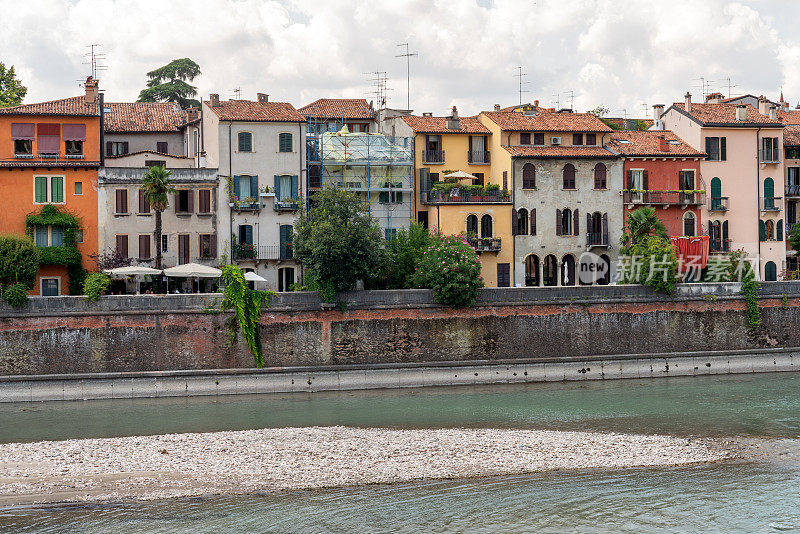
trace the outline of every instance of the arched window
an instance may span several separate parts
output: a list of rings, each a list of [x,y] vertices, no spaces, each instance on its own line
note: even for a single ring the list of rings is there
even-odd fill
[[[574,165],[570,164],[566,164],[563,169],[563,189],[575,189],[575,169]]]
[[[775,262],[770,261],[765,264],[764,277],[764,281],[777,281],[777,268]]]
[[[558,280],[558,261],[555,256],[551,254],[546,256],[544,260],[543,271],[543,286],[557,286]]]
[[[570,209],[566,209],[560,212],[560,220],[558,225],[560,230],[559,235],[565,236],[572,235],[572,213]]]
[[[764,224],[765,232],[765,240],[770,241],[775,240],[775,226],[773,220],[766,220]]]
[[[237,136],[238,138],[238,152],[252,152],[252,133],[248,132],[239,132]]]
[[[684,215],[683,222],[683,236],[692,236],[696,235],[695,222],[695,218],[693,212],[688,212]]]
[[[530,255],[525,258],[525,285],[530,287],[540,286],[539,275],[539,258],[535,255]]]
[[[594,189],[607,189],[607,179],[606,181],[607,170],[606,166],[602,163],[598,163],[594,169]]]
[[[776,205],[775,203],[776,201],[774,193],[774,182],[772,178],[768,177],[764,179],[764,210],[774,210]]]
[[[719,221],[709,221],[709,230],[710,252],[722,252],[721,225]]]
[[[526,235],[528,231],[528,211],[524,208],[520,208],[517,213],[516,224],[516,235]]]
[[[714,177],[711,181],[711,185],[710,189],[711,193],[710,206],[710,211],[720,211],[723,209],[721,195],[721,181],[718,177]]]
[[[570,254],[563,256],[561,267],[561,286],[570,286],[575,285],[575,261],[574,257]]]
[[[279,133],[279,152],[293,152],[293,139],[291,133]]]
[[[488,214],[484,214],[481,219],[481,238],[491,238],[493,234],[492,227],[492,217]]]
[[[478,219],[476,215],[469,215],[466,220],[466,230],[467,234],[473,235],[477,236],[478,232]]]
[[[523,189],[536,189],[536,179],[535,166],[530,163],[526,163],[523,167]]]
[[[530,212],[530,235],[536,235],[536,209],[532,208]]]

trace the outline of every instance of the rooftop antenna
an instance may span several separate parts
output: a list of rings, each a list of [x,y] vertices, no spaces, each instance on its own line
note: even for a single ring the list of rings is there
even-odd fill
[[[642,108],[644,112],[644,117],[646,120],[649,116],[649,108],[646,102],[645,101],[642,105]]]
[[[386,71],[371,71],[363,74],[373,76],[371,80],[374,90],[367,93],[371,95],[374,94],[379,106],[383,108],[386,104],[387,98],[387,92],[391,90],[388,86],[388,79]]]
[[[237,100],[241,100],[241,88],[240,86],[231,90],[233,93],[235,99]]]
[[[701,88],[703,99],[704,101],[706,96],[710,93],[710,88],[713,81],[711,80],[707,80],[703,77],[699,77],[692,80],[697,81],[697,80],[701,81]],[[697,87],[696,85],[692,87]]]
[[[518,71],[514,76],[519,78],[519,105],[522,105],[522,97],[523,93],[530,92],[523,89],[523,85],[529,84],[522,79],[528,75],[523,72],[523,66],[518,66],[514,68]]]
[[[406,109],[410,111],[410,58],[415,56],[419,56],[417,52],[411,53],[409,51],[409,43],[407,42],[396,45],[399,47],[405,47],[405,53],[394,57],[405,57],[407,64],[407,105]]]
[[[553,96],[555,100],[554,101],[556,110],[560,109],[560,96],[558,93],[551,95]]]
[[[571,90],[564,93],[566,95],[570,102],[570,109],[574,111],[574,91]]]
[[[737,84],[733,84],[731,79],[732,78],[728,77],[721,80],[727,82],[728,92],[728,98],[731,98],[732,96],[731,92],[732,88],[739,87]]]
[[[107,70],[107,65],[105,64],[106,54],[100,53],[97,51],[101,45],[99,44],[93,44],[85,46],[90,50],[84,54],[85,61],[81,63],[90,65],[90,74],[92,78],[97,79],[97,72],[103,70]]]

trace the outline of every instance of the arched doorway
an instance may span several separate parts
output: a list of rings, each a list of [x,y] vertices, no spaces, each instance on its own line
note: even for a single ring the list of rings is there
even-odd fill
[[[561,267],[561,286],[571,286],[575,285],[575,276],[576,272],[575,267],[575,258],[570,254],[563,256]]]
[[[483,238],[491,238],[493,234],[492,227],[492,218],[489,214],[484,214],[481,219],[481,232],[480,236]]]
[[[611,265],[610,258],[605,254],[600,255],[600,259],[605,265],[603,274],[600,277],[597,282],[598,285],[606,285],[610,284],[611,278]]]
[[[764,281],[777,281],[777,268],[775,262],[770,261],[765,264],[765,270]]]
[[[476,215],[468,215],[466,222],[466,232],[471,235],[478,236],[478,219]]]
[[[537,287],[540,285],[539,274],[539,256],[531,254],[525,258],[525,285],[528,287]]]
[[[550,254],[545,257],[543,268],[543,286],[558,286],[558,261],[554,255]]]

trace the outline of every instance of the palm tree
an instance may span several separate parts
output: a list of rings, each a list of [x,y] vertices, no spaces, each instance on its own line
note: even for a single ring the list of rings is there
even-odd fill
[[[631,212],[623,229],[623,234],[621,238],[621,245],[625,246],[637,243],[647,236],[652,236],[667,240],[668,236],[665,225],[657,216],[655,208],[649,207],[641,207]]]
[[[162,212],[169,206],[169,194],[174,194],[175,190],[172,186],[171,171],[167,170],[160,166],[154,166],[149,168],[143,179],[143,186],[142,191],[150,205],[155,210],[155,230],[154,234],[155,240],[156,259],[155,268],[162,269],[162,249],[161,245],[162,225]]]

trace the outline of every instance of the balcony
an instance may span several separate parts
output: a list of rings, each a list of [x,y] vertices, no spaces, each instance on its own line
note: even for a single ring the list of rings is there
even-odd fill
[[[252,199],[249,198],[241,200],[235,200],[230,205],[234,210],[239,211],[258,211],[261,209],[261,205],[259,201]]]
[[[725,253],[730,252],[731,246],[731,239],[709,239],[709,253]]]
[[[421,155],[422,157],[422,162],[425,164],[444,164],[445,152],[444,150],[423,150]]]
[[[291,259],[293,258],[291,247],[288,246],[284,248],[283,254],[281,254],[281,247],[278,245],[254,245],[244,243],[233,246],[233,260],[268,260]]]
[[[467,242],[477,253],[490,252],[499,252],[501,248],[501,238],[482,238],[473,236],[471,237],[467,237]]]
[[[787,184],[785,187],[785,193],[786,197],[800,197],[800,185]]]
[[[275,199],[273,206],[274,210],[278,212],[291,211],[295,211],[299,210],[300,204],[298,200],[288,198],[281,200]]]
[[[490,151],[476,151],[468,151],[468,162],[471,164],[477,164],[481,165],[486,164],[486,165],[490,164]]]
[[[710,197],[709,200],[708,208],[710,212],[726,212],[729,208],[729,197]]]
[[[511,203],[511,198],[510,193],[504,189],[495,193],[488,193],[476,194],[469,192],[461,192],[455,189],[449,191],[445,191],[433,189],[427,192],[422,192],[421,198],[421,202],[425,204],[494,204]]]
[[[769,149],[765,150],[763,148],[759,150],[759,162],[765,164],[776,164],[780,162],[781,158],[781,149]]]
[[[587,242],[586,243],[587,247],[610,247],[609,236],[608,232],[590,232],[586,234],[587,238]]]
[[[759,203],[761,211],[770,212],[777,212],[782,210],[781,197],[761,197]]]
[[[627,190],[623,192],[623,201],[625,204],[644,205],[657,205],[666,206],[670,205],[683,206],[699,206],[705,204],[705,192],[692,192],[688,193],[676,190],[657,190],[639,191]]]

